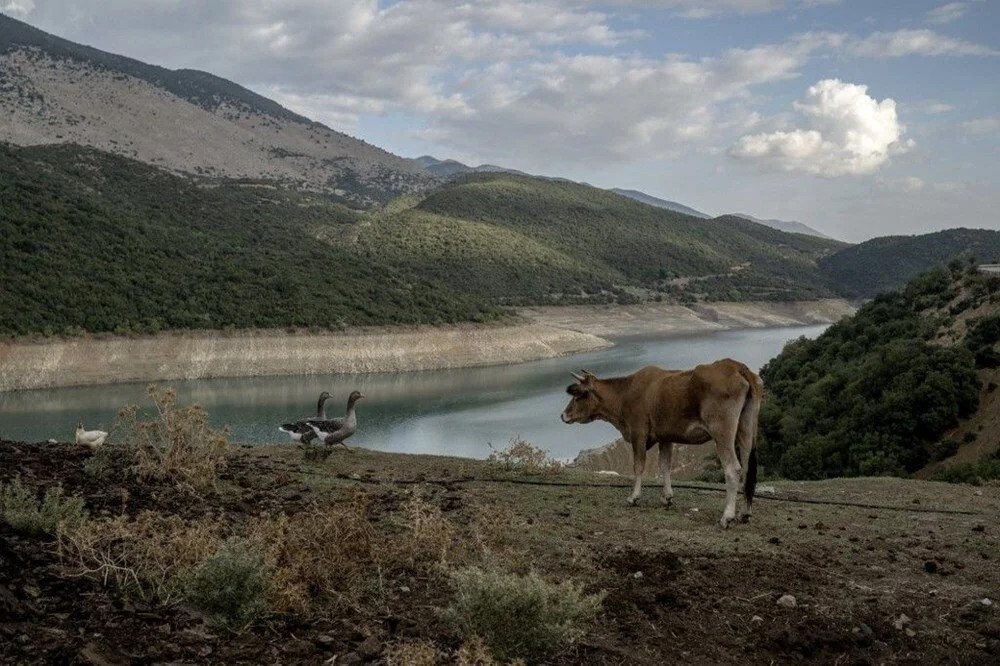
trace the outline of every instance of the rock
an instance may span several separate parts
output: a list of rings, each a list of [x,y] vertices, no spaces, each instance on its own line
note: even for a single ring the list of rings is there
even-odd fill
[[[751,619],[752,624],[753,623],[761,623],[765,620],[760,616],[758,615],[754,615]]]
[[[912,637],[916,636],[916,631],[908,627],[905,630],[905,634],[910,637]]]
[[[757,493],[772,494],[770,495],[776,494],[776,487],[769,485],[757,485],[755,492]]]
[[[639,571],[637,571],[633,574],[633,578],[637,579],[641,579],[643,576],[643,572]]]
[[[982,598],[979,603],[984,606],[988,607],[993,605],[993,601],[988,598]]]
[[[620,473],[616,471],[610,470],[600,470],[594,473],[601,475],[616,476],[620,476]]]
[[[893,623],[893,625],[896,629],[901,631],[908,625],[913,621],[906,614],[901,614]]]
[[[776,603],[778,605],[785,608],[795,608],[797,604],[796,598],[792,595],[788,594],[785,594],[778,599]]]
[[[406,593],[410,593],[411,589],[407,586],[401,586],[398,588],[400,592],[406,594]]]
[[[89,643],[79,651],[78,656],[81,662],[95,666],[115,666],[128,663],[128,660],[118,655],[110,654],[94,643]]]
[[[332,657],[327,663],[334,664],[337,666],[355,666],[362,663],[363,659],[355,652],[349,652],[342,655]]]

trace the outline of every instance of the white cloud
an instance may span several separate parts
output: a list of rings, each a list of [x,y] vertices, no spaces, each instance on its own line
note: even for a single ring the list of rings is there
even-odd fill
[[[909,176],[900,178],[882,181],[878,184],[881,188],[889,191],[903,193],[911,193],[919,191],[925,188],[926,182],[921,178],[914,176]]]
[[[842,0],[587,0],[591,5],[607,5],[628,6],[645,9],[664,9],[673,11],[684,18],[703,19],[728,14],[754,14],[769,13],[786,9],[809,8],[820,5],[837,4]]]
[[[966,133],[977,135],[991,134],[1000,131],[1000,116],[989,116],[975,119],[961,123],[961,127]]]
[[[891,153],[906,150],[913,143],[900,141],[905,128],[898,121],[894,100],[886,98],[880,102],[867,94],[867,86],[848,83],[835,79],[825,79],[808,88],[805,101],[795,103],[796,110],[805,115],[807,127],[743,136],[731,147],[729,153],[736,158],[777,167],[787,171],[799,171],[830,177],[873,173],[888,160]]]
[[[460,114],[438,113],[424,137],[466,151],[489,155],[491,159],[534,159],[548,163],[590,161],[629,161],[673,155],[689,146],[703,146],[723,131],[746,131],[759,117],[745,106],[754,86],[793,77],[815,44],[796,41],[788,44],[764,45],[749,49],[732,49],[716,57],[693,59],[675,55],[658,58],[612,55],[555,55],[517,67],[502,63],[470,74],[457,85],[468,111]]]
[[[966,2],[950,2],[930,10],[925,13],[925,20],[930,23],[943,24],[956,20],[965,14],[968,10],[968,6]]]
[[[1000,55],[1000,51],[986,46],[946,36],[927,29],[903,29],[892,32],[876,32],[864,39],[852,42],[848,49],[853,55],[877,57],[898,57],[910,55],[939,56],[961,56],[965,55],[988,56]]]
[[[0,0],[0,11],[14,17],[23,18],[27,17],[33,10],[35,6],[34,0]]]

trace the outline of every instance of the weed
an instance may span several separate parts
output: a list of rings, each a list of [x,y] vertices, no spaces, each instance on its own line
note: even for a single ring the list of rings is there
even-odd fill
[[[217,551],[202,562],[188,576],[183,586],[184,597],[198,608],[211,614],[215,623],[237,632],[246,630],[265,610],[270,588],[270,581],[262,557],[243,540],[232,538],[223,543]]]
[[[503,449],[494,449],[488,458],[489,464],[506,472],[515,472],[530,475],[558,473],[564,465],[559,461],[552,458],[544,451],[519,437],[511,438],[507,446]]]
[[[107,584],[111,581],[126,594],[144,599],[173,600],[182,594],[182,580],[185,574],[195,568],[207,557],[217,551],[222,541],[222,527],[215,519],[206,518],[189,523],[176,516],[167,516],[145,510],[132,519],[125,515],[110,519],[89,521],[71,532],[61,532],[59,548],[63,562],[81,574],[96,574]]]
[[[563,649],[583,635],[583,627],[597,615],[605,594],[585,595],[582,587],[569,581],[558,584],[550,583],[534,572],[524,576],[507,573],[493,564],[485,568],[471,567],[451,571],[451,577],[455,592],[452,604],[443,612],[444,618],[466,639],[479,635],[495,657],[504,660],[523,658],[529,661],[538,661]]]
[[[54,535],[61,531],[71,531],[86,523],[87,516],[84,507],[84,500],[78,496],[66,496],[61,485],[48,486],[40,503],[34,490],[23,483],[18,476],[9,482],[0,486],[0,517],[16,531],[32,535]]]
[[[209,427],[207,413],[198,404],[181,408],[176,405],[176,394],[172,389],[160,390],[152,385],[146,391],[156,407],[158,418],[147,421],[141,420],[137,406],[124,407],[119,414],[119,421],[124,424],[127,440],[135,452],[138,474],[142,479],[169,480],[196,488],[211,486],[216,481],[219,471],[225,468],[231,448],[226,430],[218,431]]]

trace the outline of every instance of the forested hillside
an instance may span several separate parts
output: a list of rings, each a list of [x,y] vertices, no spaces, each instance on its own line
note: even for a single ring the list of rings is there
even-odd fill
[[[468,174],[427,196],[401,218],[413,226],[431,215],[462,223],[456,225],[456,244],[462,236],[472,242],[486,225],[497,238],[486,242],[492,255],[510,254],[513,248],[495,242],[503,238],[522,246],[544,248],[552,256],[538,257],[538,264],[554,262],[571,268],[571,279],[553,282],[544,275],[532,280],[535,299],[544,294],[555,303],[586,293],[616,289],[640,298],[748,300],[790,300],[833,296],[836,292],[817,268],[818,259],[844,246],[839,242],[780,232],[739,218],[704,220],[648,205],[588,185],[505,174]],[[461,263],[461,258],[442,257],[445,262]],[[529,273],[530,263],[518,272]]]
[[[382,264],[360,261],[348,248],[360,213],[317,197],[291,193],[271,186],[233,183],[207,187],[141,163],[87,148],[69,146],[18,148],[0,146],[0,335],[89,331],[144,332],[177,328],[198,328],[311,326],[330,327],[400,323],[441,323],[494,317],[497,313],[473,294],[457,292],[438,282]]]
[[[822,269],[846,296],[867,298],[881,292],[902,287],[909,280],[932,267],[958,257],[970,257],[984,263],[1000,261],[1000,232],[986,229],[957,228],[922,235],[880,237],[844,249],[820,260]]]
[[[816,340],[801,339],[790,344],[761,371],[768,394],[761,412],[761,461],[772,472],[792,478],[908,474],[955,453],[959,445],[945,436],[976,412],[983,394],[983,375],[1000,364],[996,344],[1000,339],[1000,279],[985,277],[967,262],[953,261],[948,268],[938,267],[917,277],[899,291],[882,294],[862,307],[855,315],[832,326]],[[979,434],[973,431],[964,441],[974,441]]]
[[[0,335],[94,331],[143,332],[177,328],[332,327],[402,323],[437,323],[494,319],[502,305],[535,303],[628,302],[643,299],[791,299],[833,295],[816,268],[816,259],[839,245],[778,232],[746,221],[701,220],[642,205],[592,187],[504,174],[471,176],[428,195],[402,198],[382,210],[356,211],[317,195],[293,192],[263,181],[188,178],[97,150],[75,146],[21,147],[0,147],[0,314]]]

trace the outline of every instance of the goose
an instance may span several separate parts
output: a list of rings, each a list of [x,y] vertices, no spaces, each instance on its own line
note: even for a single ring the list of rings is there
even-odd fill
[[[86,446],[94,451],[101,447],[108,435],[107,431],[95,430],[88,431],[84,429],[82,424],[77,424],[75,434],[75,440],[76,444]]]
[[[316,436],[312,429],[307,425],[311,421],[323,421],[327,420],[325,405],[328,399],[332,397],[329,392],[323,391],[320,395],[317,404],[315,417],[311,417],[292,423],[281,424],[278,431],[287,432],[293,441],[309,444]]]
[[[355,390],[350,394],[347,405],[347,409],[344,417],[327,420],[313,420],[308,422],[309,427],[314,431],[319,440],[328,445],[341,444],[350,452],[351,448],[343,441],[355,433],[357,426],[357,419],[355,411],[355,406],[358,401],[365,398],[365,394]]]

